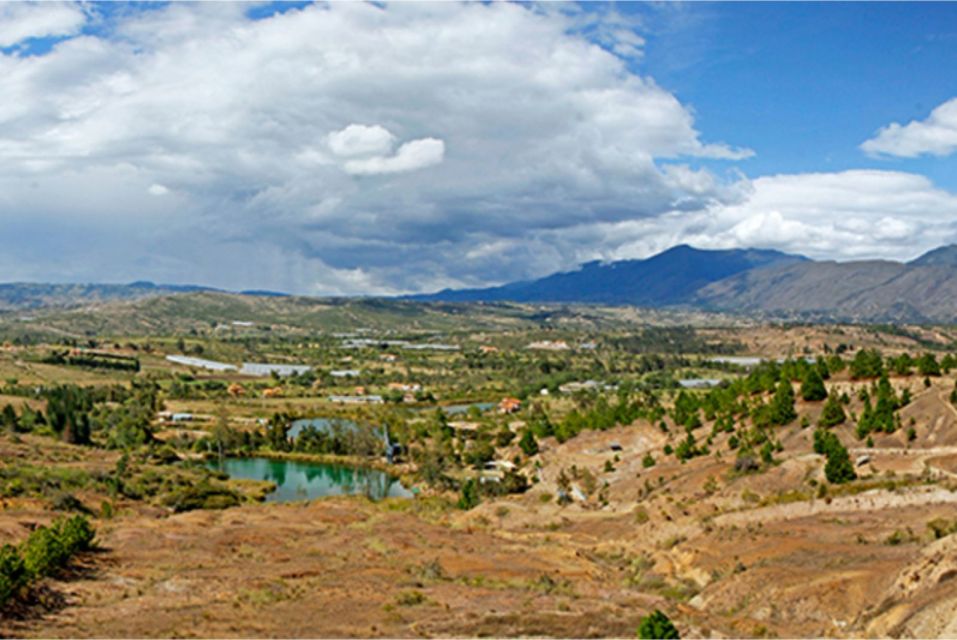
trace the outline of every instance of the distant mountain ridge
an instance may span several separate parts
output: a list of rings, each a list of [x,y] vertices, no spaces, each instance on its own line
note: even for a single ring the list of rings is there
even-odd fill
[[[146,281],[138,281],[128,284],[61,284],[16,282],[12,283],[0,283],[0,311],[11,311],[47,308],[67,308],[112,301],[134,300],[152,297],[187,293],[208,292],[222,292],[222,290],[199,285],[181,285],[157,284]],[[265,291],[243,291],[244,295],[269,296],[284,296],[287,294]]]
[[[792,264],[808,261],[805,257],[772,250],[742,249],[706,251],[693,248],[687,245],[680,245],[644,260],[626,260],[607,263],[595,262],[585,263],[579,270],[556,274],[532,281],[520,282],[484,289],[447,290],[432,294],[410,296],[411,299],[445,301],[580,302],[658,307],[685,304],[696,291],[713,282],[753,269],[778,264]]]
[[[762,249],[704,250],[682,245],[643,260],[629,260],[606,263],[588,262],[578,270],[485,289],[447,290],[409,298],[430,301],[492,301],[590,303],[644,306],[654,308],[683,307],[760,316],[814,320],[839,320],[869,322],[957,322],[957,244],[936,248],[907,263],[879,260],[840,262],[811,260],[803,256]]]
[[[481,289],[450,290],[404,297],[405,301],[452,302],[494,302],[582,304],[713,311],[759,318],[820,321],[935,323],[957,323],[957,244],[932,250],[909,262],[870,260],[843,262],[811,260],[803,256],[762,249],[701,250],[681,244],[647,259],[586,263],[577,270],[549,275],[543,278]],[[227,294],[231,292],[199,285],[171,285],[140,281],[127,284],[69,284],[13,283],[0,284],[0,314],[45,309],[72,309],[105,303],[149,301],[156,298],[179,298],[202,293]],[[287,294],[262,290],[237,292],[249,298],[286,298]]]

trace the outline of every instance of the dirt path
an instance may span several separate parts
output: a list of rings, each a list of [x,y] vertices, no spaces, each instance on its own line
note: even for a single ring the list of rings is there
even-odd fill
[[[815,500],[770,506],[741,512],[728,513],[715,518],[713,523],[719,526],[744,525],[751,523],[796,519],[831,513],[870,511],[936,504],[957,504],[957,492],[934,487],[917,489],[901,494],[891,493],[881,490],[870,491],[854,496],[839,497],[828,502],[824,500]]]

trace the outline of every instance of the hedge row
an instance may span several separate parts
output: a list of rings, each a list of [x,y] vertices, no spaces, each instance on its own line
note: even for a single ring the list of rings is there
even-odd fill
[[[78,515],[71,518],[59,518],[48,527],[42,526],[38,528],[18,547],[7,544],[0,547],[0,606],[2,606],[32,581],[51,574],[65,565],[75,553],[90,549],[95,533],[93,528],[85,517]]]

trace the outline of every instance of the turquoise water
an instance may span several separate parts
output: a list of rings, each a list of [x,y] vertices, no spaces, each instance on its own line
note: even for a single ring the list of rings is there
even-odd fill
[[[331,464],[312,463],[262,458],[226,458],[221,463],[216,461],[208,463],[211,468],[227,473],[231,478],[273,481],[278,488],[266,497],[267,502],[287,502],[313,499],[327,496],[361,494],[373,500],[379,500],[386,497],[411,497],[412,493],[396,479],[382,471]]]

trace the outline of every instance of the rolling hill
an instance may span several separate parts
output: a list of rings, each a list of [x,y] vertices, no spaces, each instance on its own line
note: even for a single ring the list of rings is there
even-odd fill
[[[160,284],[144,281],[139,281],[128,284],[62,284],[17,282],[0,284],[0,312],[32,310],[50,308],[70,308],[111,301],[133,300],[189,293],[208,292],[222,292],[222,290],[199,285],[180,285]],[[245,295],[269,297],[279,297],[287,294],[257,290],[239,292]]]

